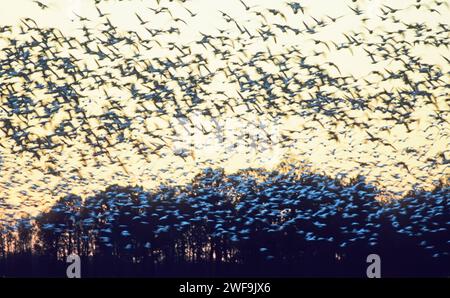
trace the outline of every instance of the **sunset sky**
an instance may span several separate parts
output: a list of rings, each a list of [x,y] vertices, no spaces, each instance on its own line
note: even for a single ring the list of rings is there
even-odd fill
[[[425,105],[414,111],[413,117],[419,120],[410,133],[401,125],[379,134],[398,149],[367,142],[367,132],[358,128],[350,129],[343,123],[336,128],[336,132],[345,131],[338,143],[328,139],[328,131],[311,121],[311,117],[291,116],[281,117],[276,123],[267,117],[238,111],[217,119],[225,130],[226,140],[225,144],[196,130],[191,138],[180,122],[178,138],[182,141],[172,143],[173,151],[190,150],[189,158],[183,159],[167,151],[167,156],[146,160],[125,143],[114,148],[112,153],[125,162],[127,172],[109,163],[106,157],[98,157],[102,162],[100,167],[91,161],[80,169],[81,178],[74,179],[73,168],[80,168],[79,150],[86,150],[88,155],[92,153],[82,140],[75,140],[75,146],[63,150],[52,156],[57,160],[53,166],[61,175],[49,174],[49,156],[43,156],[40,161],[33,160],[29,154],[13,154],[0,146],[0,198],[22,210],[33,213],[48,206],[58,197],[71,193],[86,196],[113,183],[142,185],[146,188],[153,188],[162,182],[184,184],[206,166],[223,167],[230,172],[249,167],[274,167],[287,158],[309,163],[312,168],[333,176],[337,175],[350,177],[361,174],[382,188],[400,192],[411,189],[416,183],[429,189],[433,182],[450,174],[449,166],[444,164],[426,168],[428,158],[434,158],[449,149],[449,126],[426,130],[433,120],[429,116],[433,108]],[[161,36],[162,47],[156,46],[149,51],[139,52],[150,59],[171,54],[165,45],[169,42],[191,46],[193,50],[206,57],[212,70],[222,64],[194,41],[201,39],[200,33],[217,34],[217,28],[229,28],[233,35],[238,36],[234,26],[224,21],[219,11],[224,11],[249,30],[256,29],[260,21],[255,14],[248,13],[238,0],[221,1],[193,0],[184,5],[198,15],[188,19],[189,14],[178,2],[164,3],[175,17],[186,19],[187,25],[178,24],[182,29],[179,36]],[[382,4],[398,8],[409,7],[415,0],[365,1],[363,17],[369,18],[365,25],[348,7],[353,1],[301,0],[306,8],[306,14],[286,14],[286,23],[295,26],[313,22],[311,15],[318,19],[328,16],[341,17],[336,23],[321,30],[315,37],[329,44],[346,41],[343,33],[365,30],[364,26],[380,31],[395,30],[396,24],[380,21]],[[88,18],[93,32],[100,27],[98,14],[92,0],[43,0],[50,8],[42,11],[32,0],[10,1],[5,9],[0,10],[0,25],[13,25],[17,40],[22,38],[17,28],[22,18],[32,18],[41,27],[57,27],[66,35],[81,38],[83,24],[75,14]],[[148,7],[157,8],[156,1],[112,1],[99,4],[102,11],[110,14],[111,22],[118,26],[118,30],[134,30],[142,36],[148,35],[135,16],[136,12],[153,28],[170,27],[173,21],[167,14],[155,15]],[[374,65],[364,51],[332,50],[324,56],[310,58],[318,63],[333,62],[339,67],[342,76],[351,75],[361,80],[370,79],[373,70],[396,69],[395,62],[385,61]],[[325,45],[316,46],[308,35],[283,34],[276,41],[256,42],[251,47],[252,53],[269,48],[273,54],[282,52],[292,46],[298,46],[305,55],[311,55],[315,49],[324,50]],[[253,149],[243,145],[232,146],[238,142],[236,131],[250,133],[255,131],[243,118],[258,124],[276,140],[287,131],[295,130],[294,141],[290,146],[280,146],[263,138]],[[450,21],[449,7],[442,7],[440,15],[411,8],[398,13],[402,20],[425,23],[431,27]],[[441,56],[450,57],[449,49],[415,46],[413,52],[426,62],[441,67],[446,83],[450,83],[450,66]],[[96,116],[105,106],[103,89],[89,93],[90,101],[85,103],[88,112]],[[369,120],[381,116],[367,111],[348,111],[375,128],[381,128],[385,125],[382,120]],[[246,0],[248,6],[287,9],[285,1],[261,0]],[[54,115],[47,127],[36,127],[33,133],[46,136],[66,115]],[[219,76],[211,87],[236,97],[234,87]],[[376,90],[396,90],[390,82],[380,82],[364,91],[369,93]],[[215,127],[210,118],[199,115],[192,120],[203,127]],[[147,119],[147,127],[165,126],[167,118]],[[421,157],[414,159],[404,152],[413,147]],[[128,101],[120,91],[111,89],[108,93]],[[131,117],[136,116],[134,107],[131,101],[127,113]],[[441,110],[449,110],[448,100],[439,102]],[[399,161],[409,165],[410,172],[398,166]],[[144,135],[137,133],[136,138],[150,142]],[[0,142],[10,143],[0,131]],[[314,130],[302,131],[305,126],[314,126]],[[6,44],[0,34],[0,48]],[[42,94],[42,101],[50,100],[47,95]],[[441,94],[449,90],[430,90]],[[358,162],[367,162],[369,166],[362,167]],[[72,53],[83,59],[84,53]],[[92,61],[86,60],[89,65],[93,65]],[[274,16],[273,23],[279,22]]]

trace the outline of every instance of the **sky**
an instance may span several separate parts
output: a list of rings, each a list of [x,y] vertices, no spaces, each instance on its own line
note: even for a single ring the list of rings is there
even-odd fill
[[[2,149],[0,187],[0,197],[22,210],[33,212],[49,206],[56,198],[73,192],[84,196],[105,188],[112,181],[122,184],[134,184],[143,185],[147,188],[156,187],[160,182],[181,184],[187,182],[205,166],[224,167],[229,173],[248,167],[263,167],[271,169],[287,158],[306,162],[319,172],[346,177],[362,174],[379,187],[401,192],[408,190],[417,183],[429,188],[435,180],[446,176],[450,173],[447,165],[438,166],[431,171],[423,168],[426,157],[434,157],[447,149],[450,142],[447,126],[443,131],[424,131],[432,120],[427,116],[431,111],[429,105],[415,109],[415,116],[421,121],[409,134],[401,125],[382,135],[399,150],[366,142],[367,135],[364,131],[356,129],[342,136],[338,144],[328,139],[327,131],[320,127],[308,117],[295,116],[282,118],[276,123],[264,116],[246,115],[275,138],[280,138],[283,132],[289,130],[300,130],[295,140],[289,147],[276,146],[263,139],[253,149],[246,146],[228,147],[236,143],[235,131],[251,133],[256,130],[232,114],[219,120],[225,129],[229,144],[220,143],[216,139],[204,136],[197,129],[193,137],[180,127],[179,132],[180,142],[173,142],[172,149],[176,151],[191,150],[190,156],[186,160],[175,156],[167,156],[146,161],[125,144],[117,147],[114,153],[126,161],[127,173],[103,159],[102,167],[96,167],[93,160],[79,170],[83,179],[72,179],[73,175],[70,169],[79,167],[80,160],[76,150],[88,150],[82,142],[59,153],[57,166],[62,174],[58,176],[48,174],[48,157],[44,157],[39,161],[32,160],[29,155],[12,154]],[[408,7],[416,2],[403,0],[389,1],[358,1],[368,20],[366,24],[352,14],[348,6],[352,1],[305,0],[306,14],[286,15],[286,22],[290,24],[312,23],[314,18],[343,16],[335,25],[329,26],[315,36],[320,40],[339,43],[345,40],[343,33],[360,30],[365,26],[379,30],[394,30],[395,24],[379,21],[383,4],[398,8]],[[191,0],[184,6],[198,14],[193,18],[187,18],[189,13],[177,1],[162,4],[169,7],[172,14],[187,21],[179,36],[160,37],[162,43],[173,41],[181,45],[190,45],[208,58],[213,67],[222,64],[193,43],[201,37],[200,32],[206,34],[217,34],[217,28],[230,27],[221,17],[222,10],[250,29],[259,25],[259,19],[246,11],[238,0],[217,1],[205,0]],[[80,37],[82,23],[77,15],[87,17],[96,28],[100,27],[97,11],[91,0],[54,0],[44,1],[50,8],[42,11],[32,0],[9,1],[5,9],[0,10],[0,25],[19,26],[21,18],[33,18],[39,26],[59,28],[66,35]],[[146,34],[134,13],[137,13],[155,27],[166,27],[171,25],[171,18],[166,14],[155,15],[149,8],[157,8],[156,1],[119,1],[110,0],[98,5],[103,11],[110,14],[111,21],[121,30],[135,30],[142,35]],[[331,51],[324,57],[315,58],[336,63],[342,75],[350,74],[357,78],[366,79],[373,70],[387,68],[396,69],[390,60],[374,65],[363,51]],[[256,43],[251,47],[254,52],[269,47],[274,54],[292,46],[300,46],[305,55],[318,49],[309,37],[287,34],[278,38],[277,42]],[[400,18],[412,22],[424,22],[431,26],[441,23],[447,23],[450,18],[449,9],[444,7],[440,15],[410,8],[399,13]],[[418,46],[413,49],[425,62],[440,66],[444,72],[450,71],[450,67],[441,55],[450,57],[448,49],[437,50],[431,47]],[[94,115],[104,107],[102,90],[92,92],[88,111]],[[261,0],[248,0],[246,5],[261,7],[286,9],[285,1]],[[151,51],[141,53],[151,58],[169,55],[166,48],[155,46]],[[55,117],[50,127],[37,127],[34,133],[44,135],[53,130],[51,126],[64,119],[64,114]],[[421,160],[414,160],[403,152],[409,148],[413,148],[424,154]],[[219,80],[211,86],[229,93],[234,93],[233,88]],[[193,120],[206,127],[212,126],[211,120],[199,115]],[[315,125],[314,136],[302,133],[300,127]],[[380,82],[374,89],[395,88],[388,82]],[[150,119],[148,125],[164,125],[165,119]],[[399,167],[398,162],[409,164],[412,174]],[[359,119],[367,120],[368,114],[354,112]],[[362,169],[358,162],[364,161],[373,165]],[[448,110],[448,103],[440,102],[441,109]],[[112,90],[111,94],[120,97],[120,92]],[[134,115],[132,102],[128,114]],[[336,130],[347,130],[344,124]],[[3,138],[0,134],[0,141],[8,142]],[[23,207],[23,200],[29,202]]]

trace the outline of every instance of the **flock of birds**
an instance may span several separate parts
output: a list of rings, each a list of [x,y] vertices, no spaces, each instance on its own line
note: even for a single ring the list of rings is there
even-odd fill
[[[380,180],[388,176],[397,181],[412,177],[419,185],[439,181],[448,183],[449,151],[447,147],[433,155],[429,154],[437,143],[449,142],[449,90],[448,23],[409,22],[401,14],[411,11],[423,14],[449,15],[448,2],[416,0],[410,5],[391,6],[382,4],[374,27],[364,8],[368,1],[343,1],[349,13],[337,16],[312,16],[302,2],[287,2],[278,8],[253,6],[250,0],[238,0],[241,6],[239,18],[225,11],[217,12],[224,25],[211,33],[199,32],[194,42],[177,42],[197,16],[193,1],[157,1],[145,11],[135,12],[138,30],[123,30],[114,24],[107,9],[109,1],[99,1],[95,3],[96,18],[73,14],[80,26],[80,36],[70,36],[55,28],[39,26],[39,21],[24,17],[18,25],[0,25],[0,171],[8,172],[7,181],[0,182],[0,222],[7,223],[25,208],[38,208],[43,202],[27,200],[29,192],[47,193],[51,200],[71,192],[73,185],[88,185],[99,179],[104,187],[132,174],[137,166],[144,172],[158,160],[171,161],[159,173],[171,172],[175,179],[185,176],[183,164],[191,162],[198,168],[221,164],[230,157],[224,154],[212,160],[202,160],[192,147],[174,146],[183,143],[182,133],[201,132],[202,138],[221,135],[221,123],[231,117],[243,122],[251,129],[260,129],[269,147],[275,143],[283,148],[295,149],[311,142],[317,147],[331,148],[327,155],[332,158],[341,144],[347,144],[347,158],[361,171],[379,171],[373,178]],[[236,212],[246,210],[252,213],[265,207],[266,222],[254,219],[248,226],[262,224],[266,232],[276,234],[313,218],[319,220],[308,222],[312,231],[295,232],[306,240],[336,243],[318,217],[339,213],[338,208],[352,208],[351,196],[345,195],[324,209],[303,209],[303,215],[295,213],[295,204],[303,204],[295,196],[302,194],[311,200],[327,200],[328,194],[293,185],[284,190],[282,180],[264,190],[264,197],[250,198],[255,190],[250,189],[246,200],[236,205]],[[335,53],[363,54],[375,70],[360,78],[345,73],[341,66],[326,57]],[[361,26],[342,34],[340,41],[322,39],[319,34],[350,18],[356,19]],[[201,223],[204,214],[220,204],[208,202],[218,194],[213,193],[202,199],[196,195],[187,201]],[[352,239],[378,243],[369,237],[377,225],[366,221],[363,226],[350,226],[339,232],[348,232]],[[276,137],[266,127],[254,124],[256,117],[266,123],[280,123],[294,117],[304,119],[301,125],[281,129]],[[178,218],[170,200],[156,211],[160,231],[173,227],[160,218]],[[444,66],[425,62],[415,49],[421,48],[445,53],[439,59]],[[11,204],[3,194],[19,186],[24,176],[30,189],[21,189],[19,203]],[[101,202],[118,204],[115,192],[104,192],[88,202],[87,209]],[[426,207],[429,217],[447,207],[448,189],[443,187],[444,194],[437,194],[438,208]],[[215,234],[239,240],[248,236],[236,227],[235,234],[217,224]],[[111,178],[101,178],[85,169],[101,169],[113,165],[116,172]],[[41,173],[38,183],[16,165],[21,157],[27,169]],[[428,143],[413,146],[407,143],[407,136],[413,138],[420,131]],[[364,198],[367,209],[378,204],[371,196],[358,194]],[[166,16],[169,26],[154,24],[152,17]],[[43,1],[32,1],[44,12],[52,8]],[[232,143],[222,147],[225,153],[232,153],[236,142],[234,137]],[[288,37],[303,41],[283,47],[283,41]],[[142,175],[143,181],[160,179],[159,174]],[[248,146],[254,140],[245,135],[236,137]],[[362,157],[350,160],[358,150],[376,160]],[[189,227],[192,222],[182,220],[172,228]],[[247,227],[245,215],[241,219],[233,217],[233,221]],[[270,247],[260,247],[267,257],[273,257]],[[416,235],[416,227],[402,229],[404,233]],[[276,195],[272,187],[283,189],[285,197]],[[277,224],[268,219],[272,216],[285,218]],[[314,147],[302,152],[306,158],[315,151]],[[292,212],[280,216],[280,205]],[[440,256],[444,252],[431,247],[433,255]],[[365,217],[365,210],[350,216]],[[134,203],[125,196],[123,206]],[[340,243],[344,247],[352,243],[349,239]],[[57,186],[50,186],[52,179],[60,181]],[[426,216],[410,223],[422,223]],[[224,209],[220,216],[229,217]],[[193,121],[200,116],[206,121]],[[392,138],[395,134],[406,137]]]

